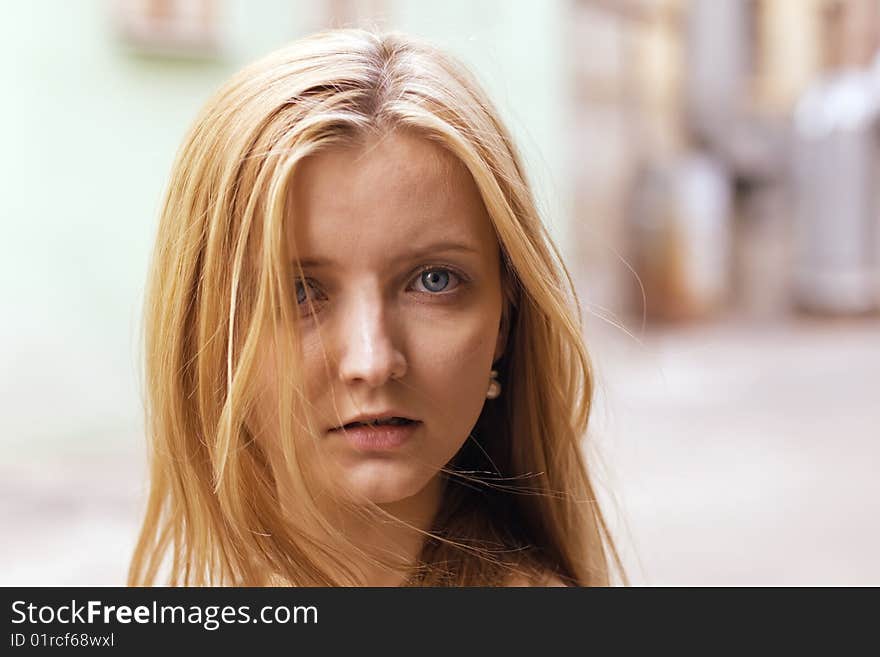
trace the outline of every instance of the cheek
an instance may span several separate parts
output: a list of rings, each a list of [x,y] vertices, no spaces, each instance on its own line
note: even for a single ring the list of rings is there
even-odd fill
[[[278,441],[279,415],[278,417],[280,397],[283,387],[280,380],[285,374],[285,368],[293,365],[294,355],[291,350],[282,354],[274,347],[265,347],[260,350],[257,357],[256,395],[253,408],[249,418],[249,425],[259,429],[264,441],[271,441],[270,449],[274,450]],[[316,378],[313,364],[309,370],[309,364],[322,359],[303,358],[297,364],[304,375],[303,383],[308,390]]]
[[[457,322],[450,326],[435,326],[430,332],[430,346],[424,342],[428,332],[422,333],[422,345],[419,349],[419,355],[414,359],[421,368],[427,367],[442,377],[460,377],[463,381],[472,379],[479,372],[486,369],[491,360],[497,332],[485,319]]]
[[[305,387],[305,395],[312,407],[320,413],[328,399],[332,389],[332,383],[335,378],[332,372],[334,365],[331,361],[323,343],[316,332],[311,332],[303,335],[302,346],[302,358],[300,365],[303,375],[303,383]]]
[[[413,373],[419,382],[431,395],[431,399],[439,404],[444,416],[457,425],[467,425],[463,431],[469,431],[482,409],[488,384],[488,374],[493,358],[497,339],[500,308],[495,312],[482,312],[429,326],[422,326],[414,342],[419,346],[410,351]]]
[[[266,348],[261,350],[258,356],[258,367],[256,397],[245,422],[260,446],[268,456],[273,467],[283,467],[283,443],[289,439],[296,439],[293,434],[286,436],[281,433],[281,423],[278,411],[288,409],[294,430],[296,426],[301,425],[301,420],[296,419],[297,408],[302,413],[301,405],[294,402],[299,396],[292,390],[287,390],[279,384],[279,379],[284,377],[284,370],[288,363],[293,364],[294,354],[290,352],[280,355],[276,349]],[[303,353],[298,365],[304,376],[302,383],[306,389],[307,405],[314,408],[313,398],[321,393],[314,388],[318,362],[322,373],[324,360],[319,356],[310,358],[308,353]],[[311,441],[303,440],[297,442],[296,453],[302,464],[308,463],[314,456]],[[285,400],[280,399],[283,391],[292,397]]]

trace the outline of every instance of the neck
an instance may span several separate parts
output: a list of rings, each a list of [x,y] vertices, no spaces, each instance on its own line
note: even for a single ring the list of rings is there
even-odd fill
[[[425,538],[421,531],[429,530],[439,506],[442,493],[442,478],[436,475],[426,486],[413,496],[391,503],[375,505],[391,517],[379,515],[369,508],[353,509],[329,497],[318,500],[319,509],[335,530],[342,533],[348,541],[382,560],[386,560],[397,565],[393,567],[373,563],[367,555],[359,554],[352,555],[351,565],[364,576],[363,585],[374,587],[392,587],[404,584],[411,568],[417,561]],[[283,504],[288,516],[292,518],[293,505]]]
[[[377,505],[395,520],[380,518],[378,522],[357,514],[348,514],[345,519],[345,535],[357,545],[368,546],[380,555],[401,563],[401,567],[390,569],[363,561],[361,566],[367,576],[366,586],[399,586],[404,583],[412,566],[416,563],[424,541],[424,535],[420,532],[429,530],[439,505],[442,489],[440,476],[435,476],[423,489],[413,496],[392,503]]]

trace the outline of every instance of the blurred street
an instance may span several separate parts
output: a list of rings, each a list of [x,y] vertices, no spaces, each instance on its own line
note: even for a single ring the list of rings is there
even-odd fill
[[[641,345],[618,331],[596,324],[591,340],[600,391],[593,427],[606,455],[611,489],[619,494],[632,531],[631,542],[622,536],[634,583],[657,585],[880,585],[880,477],[880,321],[848,322],[830,327],[813,319],[752,328],[735,323],[647,333]]]

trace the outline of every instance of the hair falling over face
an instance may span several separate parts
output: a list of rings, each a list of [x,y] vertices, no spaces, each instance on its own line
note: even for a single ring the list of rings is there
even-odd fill
[[[589,359],[582,337],[578,302],[569,274],[539,217],[514,144],[485,92],[463,66],[436,48],[404,35],[333,29],[298,41],[239,71],[203,108],[177,154],[163,203],[145,305],[146,422],[150,457],[150,491],[143,525],[130,568],[129,585],[358,586],[366,580],[357,562],[399,568],[393,557],[352,542],[338,529],[322,504],[319,477],[303,466],[321,433],[311,413],[298,349],[278,349],[278,435],[287,436],[270,453],[256,435],[253,419],[260,395],[261,347],[301,331],[287,299],[296,298],[284,227],[290,183],[304,159],[330,147],[354,144],[397,131],[430,140],[464,166],[476,185],[500,247],[507,340],[503,355],[493,366],[504,392],[486,402],[469,437],[443,470],[440,506],[423,538],[416,562],[407,564],[407,586],[495,586],[549,572],[571,586],[608,585],[625,579],[619,556],[598,503],[584,449],[593,385]],[[380,522],[394,521],[380,507],[339,499],[347,511]],[[280,479],[296,509],[279,502]]]

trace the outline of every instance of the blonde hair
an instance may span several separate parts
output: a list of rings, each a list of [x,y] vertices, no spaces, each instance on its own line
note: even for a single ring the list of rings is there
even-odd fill
[[[303,39],[249,66],[232,78],[203,109],[176,156],[161,215],[145,306],[146,409],[151,485],[146,514],[129,572],[130,585],[153,585],[166,567],[171,585],[356,585],[363,582],[349,557],[353,548],[343,537],[323,542],[305,527],[296,527],[281,513],[273,465],[249,431],[247,419],[255,404],[258,347],[279,321],[295,335],[297,323],[284,299],[293,299],[284,236],[285,198],[298,163],[321,148],[403,129],[440,144],[466,167],[478,187],[500,243],[506,296],[507,349],[496,367],[505,386],[502,397],[485,406],[471,436],[449,466],[442,504],[408,582],[413,585],[494,585],[504,583],[512,572],[551,572],[570,585],[606,585],[624,571],[599,507],[582,452],[592,397],[591,367],[581,335],[580,310],[570,276],[540,219],[513,142],[481,87],[460,64],[435,48],[399,34],[379,34],[358,30],[331,30]],[[279,399],[282,436],[314,434],[294,355],[290,365],[278,370],[293,373]],[[326,529],[329,525],[316,508],[309,476],[297,469],[299,440],[281,445],[303,515]]]

